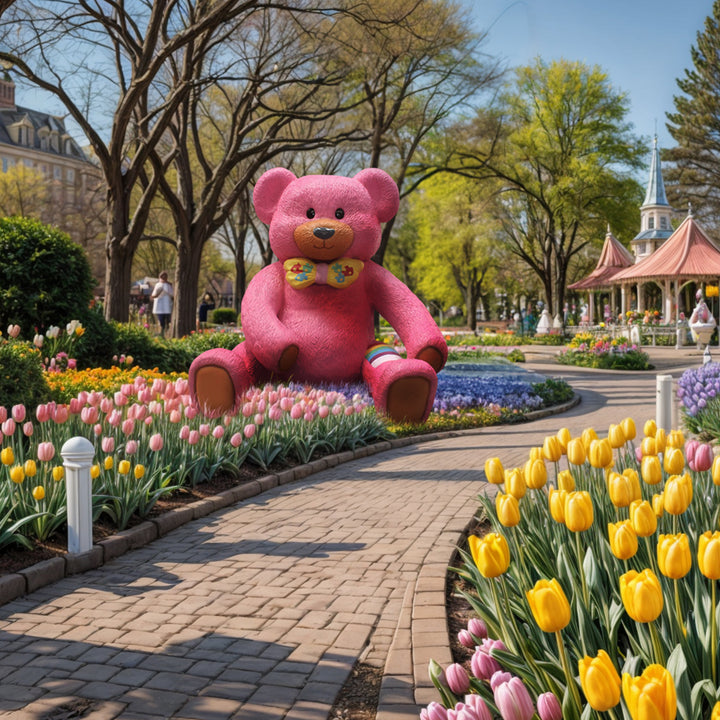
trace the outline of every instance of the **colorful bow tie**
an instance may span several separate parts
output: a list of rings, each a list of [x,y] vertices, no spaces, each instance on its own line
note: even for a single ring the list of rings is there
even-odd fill
[[[317,263],[305,258],[290,258],[283,263],[287,282],[295,289],[302,289],[314,283],[321,284],[326,284],[332,287],[342,289],[348,287],[357,280],[364,266],[364,261],[344,257],[330,263]]]

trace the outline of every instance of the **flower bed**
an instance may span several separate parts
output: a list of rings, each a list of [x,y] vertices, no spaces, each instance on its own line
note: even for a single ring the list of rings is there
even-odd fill
[[[571,341],[566,350],[560,352],[557,357],[557,361],[562,364],[603,369],[632,370],[647,370],[652,368],[649,362],[649,356],[643,352],[635,345],[622,338],[611,338],[608,334],[598,338],[591,333],[579,333]]]
[[[632,418],[626,418],[600,438],[589,428],[573,438],[566,428],[546,438],[543,447],[533,450],[524,466],[505,470],[499,457],[486,459],[485,477],[498,488],[496,497],[480,496],[481,514],[491,523],[491,532],[482,537],[471,536],[461,553],[463,564],[457,571],[466,589],[463,593],[479,617],[458,635],[461,643],[475,650],[468,669],[458,664],[444,669],[431,662],[430,675],[441,697],[420,715],[435,720],[510,718],[524,720],[609,718],[706,720],[719,717],[716,584],[720,576],[719,498],[720,466],[709,445],[686,439],[679,430],[666,433],[649,420],[638,440]]]

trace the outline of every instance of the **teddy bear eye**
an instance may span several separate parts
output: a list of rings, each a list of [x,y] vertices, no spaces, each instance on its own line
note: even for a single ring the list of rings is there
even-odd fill
[[[338,208],[335,212],[335,217],[338,219],[342,219],[344,216],[344,211],[342,208]]]
[[[306,216],[310,219],[314,218],[315,216],[315,211],[313,208],[309,208],[306,212]]]

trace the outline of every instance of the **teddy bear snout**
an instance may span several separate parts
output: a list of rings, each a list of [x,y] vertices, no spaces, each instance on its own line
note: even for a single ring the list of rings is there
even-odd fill
[[[325,227],[316,227],[313,231],[314,236],[322,240],[326,240],[330,238],[335,234],[335,230],[333,228]]]

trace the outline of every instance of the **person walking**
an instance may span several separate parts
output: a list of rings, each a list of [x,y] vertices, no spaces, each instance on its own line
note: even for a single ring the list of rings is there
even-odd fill
[[[160,272],[159,282],[155,285],[151,296],[154,300],[153,307],[153,312],[157,319],[160,326],[160,335],[165,338],[165,331],[169,326],[172,312],[174,293],[172,285],[169,281],[167,271]]]

